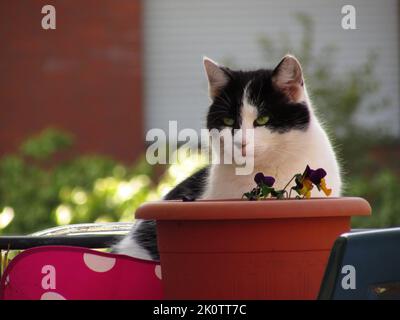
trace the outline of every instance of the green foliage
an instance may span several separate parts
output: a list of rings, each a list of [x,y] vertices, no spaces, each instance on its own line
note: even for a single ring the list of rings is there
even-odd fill
[[[48,129],[28,140],[23,143],[18,154],[5,156],[0,161],[0,210],[7,208],[0,215],[0,230],[5,233],[27,233],[62,224],[85,222],[100,220],[118,221],[124,217],[132,219],[135,208],[149,196],[152,184],[150,179],[151,168],[142,161],[132,167],[127,167],[113,160],[103,156],[79,156],[70,160],[66,160],[49,167],[47,164],[55,154],[73,145],[73,140],[69,134],[53,129]],[[14,216],[9,226],[1,225],[2,216],[11,212]],[[130,198],[119,196],[124,193],[130,192]]]
[[[375,64],[379,57],[376,53],[370,52],[365,60],[347,69],[343,72],[337,73],[335,65],[337,50],[332,44],[318,49],[314,46],[315,25],[311,17],[300,13],[295,18],[303,30],[300,42],[292,43],[289,35],[284,33],[280,35],[281,42],[277,43],[267,36],[260,37],[259,41],[266,61],[278,61],[287,53],[294,54],[301,62],[305,77],[308,90],[318,115],[334,142],[342,164],[345,183],[345,195],[352,196],[360,196],[369,200],[373,209],[373,217],[369,219],[361,218],[354,219],[353,227],[373,227],[394,226],[400,224],[400,200],[399,177],[395,173],[398,169],[398,162],[378,161],[371,156],[376,147],[399,147],[399,139],[387,135],[383,126],[370,128],[359,124],[356,117],[362,112],[367,112],[372,119],[391,102],[379,96],[380,87],[375,74]]]
[[[376,172],[370,175],[370,177],[357,176],[353,178],[349,184],[349,190],[351,190],[353,195],[357,195],[367,198],[373,206],[373,214],[370,218],[360,217],[353,218],[353,225],[360,227],[387,227],[398,226],[400,221],[399,213],[400,211],[400,191],[399,193],[400,179],[391,170],[384,170]]]
[[[73,140],[72,136],[64,132],[61,132],[52,128],[49,128],[29,139],[22,144],[20,150],[22,155],[38,160],[42,160],[50,157],[56,153],[71,146],[73,144]]]
[[[24,234],[59,225],[74,223],[120,221],[132,221],[137,207],[143,202],[158,199],[180,181],[197,169],[201,162],[194,161],[186,156],[186,150],[178,150],[178,163],[170,166],[158,183],[154,182],[153,168],[143,158],[131,167],[104,156],[94,155],[82,155],[61,161],[54,161],[54,157],[61,151],[66,151],[73,146],[73,139],[70,134],[54,129],[47,129],[22,143],[19,154],[3,156],[0,160],[0,233],[7,234]]]

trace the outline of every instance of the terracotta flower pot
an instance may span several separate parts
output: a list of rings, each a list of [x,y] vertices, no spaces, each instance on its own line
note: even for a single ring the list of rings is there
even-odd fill
[[[166,299],[316,299],[331,248],[336,238],[341,234],[350,231],[350,216],[370,215],[371,209],[367,201],[360,198],[315,198],[306,200],[279,200],[249,201],[241,200],[180,202],[182,201],[163,201],[145,204],[138,209],[136,217],[142,219],[157,219],[158,244],[160,252],[164,293]]]

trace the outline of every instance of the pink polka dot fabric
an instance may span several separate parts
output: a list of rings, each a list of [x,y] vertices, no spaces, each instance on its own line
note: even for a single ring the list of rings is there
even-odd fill
[[[162,299],[161,266],[157,263],[114,254],[100,252],[84,248],[61,246],[46,246],[26,250],[13,259],[3,275],[0,285],[0,298],[6,300],[98,300],[133,299],[137,300],[146,299]]]

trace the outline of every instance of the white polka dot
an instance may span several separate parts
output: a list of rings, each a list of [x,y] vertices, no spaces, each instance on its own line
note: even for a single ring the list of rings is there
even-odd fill
[[[160,265],[156,265],[155,268],[155,273],[157,277],[161,280],[162,278],[161,267]]]
[[[55,292],[46,292],[41,296],[40,300],[66,300],[63,296]]]
[[[10,283],[10,279],[8,274],[5,280],[5,284],[6,286]]]
[[[107,257],[86,253],[84,253],[83,258],[85,263],[87,267],[93,271],[98,272],[106,272],[112,269],[116,263],[116,259],[114,258]]]

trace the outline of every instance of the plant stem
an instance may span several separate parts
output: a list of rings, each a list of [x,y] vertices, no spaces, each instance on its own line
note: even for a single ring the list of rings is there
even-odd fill
[[[286,198],[290,197],[289,196],[287,191],[285,189],[284,191],[285,196],[286,194]]]
[[[294,175],[282,190],[285,190],[293,180],[296,176],[297,175]]]

